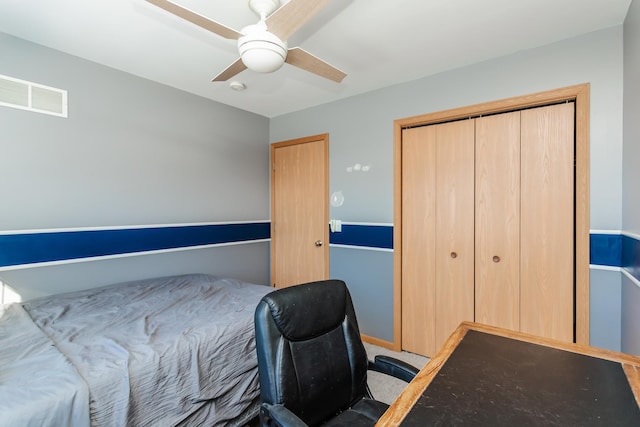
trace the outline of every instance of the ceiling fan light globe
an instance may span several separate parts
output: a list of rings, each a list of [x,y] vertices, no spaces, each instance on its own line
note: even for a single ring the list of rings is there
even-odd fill
[[[249,48],[241,54],[242,61],[248,69],[256,72],[265,73],[273,72],[281,68],[285,60],[285,58],[278,52],[268,47],[257,47],[255,48]]]
[[[287,56],[287,44],[274,35],[265,30],[258,32],[253,32],[238,39],[238,48],[242,61],[247,68],[253,71],[263,73],[269,73],[278,70],[284,63]]]

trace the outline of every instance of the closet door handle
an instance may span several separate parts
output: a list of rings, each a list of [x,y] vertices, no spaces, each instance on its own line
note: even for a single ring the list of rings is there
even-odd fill
[[[500,262],[500,257],[496,255],[494,257],[493,255],[493,259],[492,257],[493,262],[498,263]]]
[[[323,243],[321,240],[318,240],[314,242],[314,245],[317,247],[321,247]]]
[[[455,252],[451,252],[451,255],[450,253],[451,258],[455,258],[453,259],[457,258],[457,253]]]

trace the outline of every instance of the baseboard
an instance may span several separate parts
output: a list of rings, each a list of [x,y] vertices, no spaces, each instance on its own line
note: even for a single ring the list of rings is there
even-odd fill
[[[369,336],[367,335],[361,334],[361,338],[364,342],[394,351],[401,351],[401,348],[394,343],[374,337]]]

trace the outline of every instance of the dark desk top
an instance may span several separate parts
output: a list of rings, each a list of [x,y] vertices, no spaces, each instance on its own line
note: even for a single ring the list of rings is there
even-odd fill
[[[555,425],[564,426],[640,426],[640,411],[636,397],[639,387],[640,358],[573,344],[567,344],[466,322],[458,328],[438,355],[431,360],[380,420],[379,425],[426,426],[430,425],[521,426]]]

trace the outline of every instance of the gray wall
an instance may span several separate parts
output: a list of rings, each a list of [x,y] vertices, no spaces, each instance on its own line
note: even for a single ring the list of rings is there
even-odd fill
[[[623,224],[623,230],[634,235],[636,239],[640,239],[640,127],[639,119],[640,115],[640,1],[634,0],[631,5],[624,26],[624,137],[623,160],[623,207],[622,212]],[[633,262],[624,266],[626,270],[622,277],[622,351],[640,355],[640,281],[640,254],[637,250],[639,245],[635,245],[636,253],[626,254]]]
[[[619,269],[615,270],[597,269],[593,268],[590,272],[590,341],[592,345],[609,349],[620,350],[621,346],[621,306],[622,302],[621,289],[621,276]]]
[[[0,272],[0,280],[18,291],[24,301],[36,297],[139,279],[197,272],[237,278],[253,283],[269,285],[268,243],[252,243],[246,244],[146,255],[140,255],[121,258],[10,270]]]
[[[463,106],[588,82],[591,86],[591,116],[590,165],[591,187],[591,229],[621,230],[622,183],[623,27],[617,26],[556,43],[439,74],[415,81],[390,87],[340,101],[277,117],[271,120],[270,141],[274,142],[326,132],[330,133],[330,192],[342,189],[345,199],[343,207],[331,208],[331,217],[347,221],[393,223],[393,120]],[[367,303],[354,298],[356,309],[371,311],[386,309],[392,297],[392,284],[387,273],[378,278],[362,277],[353,272],[364,271],[375,262],[392,271],[392,253],[384,253],[384,260],[371,256],[370,251],[349,248],[349,263],[332,264],[331,277],[357,277],[350,284],[357,294],[368,292],[372,295]],[[609,285],[615,294],[620,292],[620,273],[616,271],[601,271],[592,278],[599,291],[606,292]],[[365,333],[390,341],[394,338],[383,325],[367,323],[361,326]],[[611,325],[600,323],[617,316],[604,314],[596,307],[598,325],[592,325],[592,330],[605,331],[610,327],[620,327],[619,316]],[[371,171],[367,173],[347,173],[346,167],[355,163],[371,164]],[[591,336],[595,345],[612,346],[609,337]],[[379,317],[388,318],[386,311]]]
[[[0,33],[0,74],[68,90],[69,118],[62,118],[0,106],[1,152],[0,182],[1,187],[0,230],[13,230],[236,221],[269,219],[268,119],[143,79],[35,44]],[[167,254],[24,270],[0,271],[0,280],[28,298],[45,294],[96,286],[118,280],[189,271],[211,272],[230,275],[260,283],[268,283],[268,242],[188,251]]]

